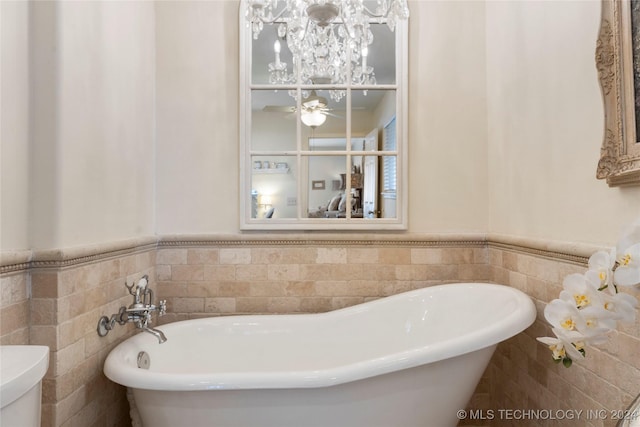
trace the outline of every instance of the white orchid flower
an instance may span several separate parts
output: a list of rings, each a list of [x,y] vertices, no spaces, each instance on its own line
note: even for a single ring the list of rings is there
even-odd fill
[[[614,280],[617,285],[627,286],[631,286],[640,284],[640,243],[636,243],[618,252],[617,261],[619,264],[614,273]]]
[[[571,274],[565,277],[563,284],[564,290],[559,294],[560,299],[570,304],[574,304],[576,308],[581,310],[592,305],[602,305],[602,297],[599,291],[600,284],[599,273],[594,270],[584,275],[578,274]]]
[[[625,293],[618,293],[612,296],[605,296],[603,308],[612,314],[614,319],[620,320],[626,322],[634,322],[636,317],[636,310],[639,304],[637,298]]]
[[[617,316],[604,308],[604,302],[598,295],[588,299],[595,302],[593,305],[589,305],[584,308],[579,310],[574,304],[573,296],[570,300],[560,299],[553,300],[545,308],[544,314],[547,320],[552,326],[560,330],[577,332],[586,337],[593,338],[598,344],[602,344],[601,340],[596,340],[596,337],[606,334],[612,329],[616,327],[616,320]]]
[[[604,344],[607,339],[606,335],[617,327],[617,319],[621,318],[619,314],[606,309],[604,303],[601,305],[596,305],[588,307],[579,312],[584,320],[584,325],[580,325],[576,330],[589,338],[591,344],[598,345]]]
[[[613,248],[610,252],[602,251],[598,251],[590,257],[588,263],[589,271],[595,272],[600,282],[598,288],[601,289],[608,288],[611,294],[615,294],[616,290],[613,284],[613,271],[616,260],[616,248]]]
[[[563,341],[557,338],[549,337],[538,337],[537,340],[548,346],[548,347],[552,352],[552,358],[555,360],[561,360],[567,357],[566,352]]]
[[[580,360],[584,358],[585,347],[586,343],[586,337],[579,333],[574,331],[568,331],[556,328],[553,328],[552,331],[556,337],[539,337],[537,340],[547,345],[552,352],[552,356],[554,360],[563,360],[567,358],[574,360]]]
[[[545,307],[544,314],[545,318],[553,327],[568,331],[585,330],[586,328],[586,324],[584,319],[573,303],[558,299],[554,299]]]

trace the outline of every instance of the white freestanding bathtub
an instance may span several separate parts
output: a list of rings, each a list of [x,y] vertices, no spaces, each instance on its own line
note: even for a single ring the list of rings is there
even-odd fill
[[[161,345],[153,335],[141,333],[129,338],[111,351],[105,363],[104,371],[108,378],[133,390],[136,406],[144,426],[287,427],[434,427],[455,426],[458,421],[456,411],[465,408],[497,344],[525,330],[535,319],[535,307],[527,295],[513,288],[492,284],[466,283],[435,286],[392,296],[339,310],[320,314],[235,316],[206,318],[172,323],[160,327],[169,340]],[[148,356],[148,368],[138,368],[138,357],[142,351]]]

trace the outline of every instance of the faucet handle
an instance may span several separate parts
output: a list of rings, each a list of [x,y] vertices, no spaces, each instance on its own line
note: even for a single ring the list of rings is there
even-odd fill
[[[134,296],[136,295],[136,291],[134,289],[135,285],[135,281],[134,284],[133,282],[131,286],[127,285],[126,280],[125,282],[125,286],[128,290],[130,294]]]
[[[159,316],[162,316],[166,314],[166,298],[165,300],[161,300],[159,301],[158,310],[159,310],[158,312]]]

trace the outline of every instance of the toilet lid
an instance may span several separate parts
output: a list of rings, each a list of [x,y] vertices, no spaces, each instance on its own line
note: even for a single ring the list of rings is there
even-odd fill
[[[47,346],[25,345],[7,345],[5,346],[0,346],[0,408],[3,408],[16,400],[42,380],[48,368],[49,356],[49,349]]]

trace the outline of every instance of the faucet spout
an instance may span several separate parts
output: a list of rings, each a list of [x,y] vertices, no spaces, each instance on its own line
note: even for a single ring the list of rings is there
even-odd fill
[[[167,341],[167,339],[163,332],[160,330],[145,325],[140,327],[140,329],[153,335],[157,338],[160,344],[161,344]]]

